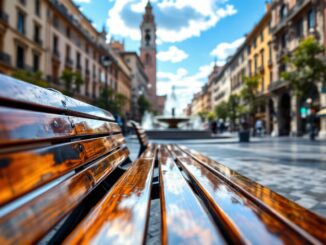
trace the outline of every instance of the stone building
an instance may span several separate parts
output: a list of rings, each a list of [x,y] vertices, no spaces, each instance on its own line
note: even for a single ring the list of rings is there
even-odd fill
[[[130,67],[131,71],[132,97],[131,102],[131,115],[134,120],[136,120],[140,121],[141,119],[139,114],[138,101],[139,96],[143,95],[144,97],[148,99],[148,79],[144,71],[144,66],[140,59],[140,58],[136,52],[122,52],[121,55],[128,66]]]
[[[300,108],[309,106],[317,111],[321,108],[326,106],[326,101],[325,94],[321,92],[322,80],[317,86],[313,86],[305,94],[300,102],[290,89],[287,82],[282,80],[281,73],[289,68],[282,62],[282,57],[294,51],[302,39],[309,36],[314,36],[321,44],[325,44],[325,0],[274,0],[272,3],[272,28],[274,56],[275,65],[273,67],[273,83],[270,84],[269,89],[271,95],[270,106],[274,112],[275,118],[273,135],[301,135],[307,132],[307,116],[300,114]],[[320,130],[319,137],[326,138],[326,118],[316,119],[317,126]],[[307,105],[308,98],[312,100],[311,104]]]
[[[128,68],[110,49],[106,43],[106,31],[99,32],[94,28],[90,21],[71,0],[36,0],[32,1],[22,0],[4,0],[0,5],[2,13],[0,20],[0,72],[11,75],[15,70],[42,71],[44,79],[48,81],[50,86],[60,90],[64,87],[60,78],[63,71],[66,69],[79,72],[84,80],[84,84],[74,89],[74,96],[81,100],[91,103],[100,95],[101,90],[106,84],[115,90],[124,94],[129,98],[131,91],[130,78],[128,72]],[[103,66],[101,60],[103,56],[109,57],[112,64],[108,67]],[[130,112],[130,102],[124,109],[127,114]]]

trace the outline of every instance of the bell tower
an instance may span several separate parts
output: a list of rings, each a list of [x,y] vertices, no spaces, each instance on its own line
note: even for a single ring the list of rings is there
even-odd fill
[[[157,109],[156,88],[156,26],[154,16],[152,11],[154,11],[149,0],[145,9],[145,14],[143,15],[143,19],[140,27],[141,31],[141,48],[140,46],[141,59],[143,63],[145,68],[145,72],[149,80],[149,85],[148,92],[150,101],[152,104],[154,109]]]

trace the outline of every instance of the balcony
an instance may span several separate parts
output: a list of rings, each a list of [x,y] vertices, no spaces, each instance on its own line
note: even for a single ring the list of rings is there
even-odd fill
[[[73,60],[71,58],[67,57],[66,56],[65,62],[65,66],[72,69],[73,67]]]
[[[314,0],[298,0],[295,6],[289,10],[287,16],[284,17],[272,30],[272,34],[274,35],[281,30],[287,26],[289,21],[293,19],[293,17],[297,16],[303,10],[311,3],[313,3],[316,1]],[[280,1],[276,1],[274,5],[280,4],[281,3]]]
[[[85,71],[86,76],[89,77],[90,75],[90,71],[91,70],[87,69]]]
[[[288,82],[287,81],[279,80],[277,81],[275,81],[269,84],[268,88],[269,92],[272,92],[278,90],[287,86],[288,84]]]
[[[9,54],[2,52],[0,52],[0,61],[1,63],[6,65],[11,66],[11,56]]]
[[[60,62],[60,52],[59,51],[55,49],[54,51],[53,49],[52,56],[53,60],[54,60],[58,62]]]
[[[0,10],[0,22],[4,22],[2,23],[8,24],[9,17],[7,13],[6,13],[2,10]]]

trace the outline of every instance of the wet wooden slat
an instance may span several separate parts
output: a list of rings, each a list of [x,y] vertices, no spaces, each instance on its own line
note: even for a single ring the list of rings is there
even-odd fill
[[[68,172],[113,150],[113,140],[109,137],[103,137],[95,139],[85,140],[62,144],[55,145],[48,147],[25,151],[0,154],[0,185],[1,187],[0,206],[7,202],[56,178],[60,177]]]
[[[52,141],[60,139],[65,139],[78,136],[79,137],[96,135],[101,134],[105,134],[109,135],[112,131],[110,126],[114,123],[104,121],[84,118],[36,112],[5,107],[0,107],[0,146],[6,147],[10,145],[25,144],[40,141]]]
[[[56,224],[85,198],[91,191],[121,163],[128,157],[128,152],[124,149],[119,149],[111,154],[100,159],[87,168],[70,177],[39,196],[0,218],[0,244],[17,244],[21,243],[28,244],[32,244],[38,241],[43,236]]]
[[[144,159],[140,158],[134,162],[132,166],[128,170],[117,182],[110,191],[84,219],[75,229],[65,241],[65,244],[143,244],[146,236],[146,230],[148,219],[153,172],[154,162],[155,159]]]
[[[18,105],[20,106],[28,107],[32,110],[42,109],[42,111],[51,111],[59,113],[63,113],[76,116],[83,116],[89,118],[97,118],[99,119],[113,121],[114,119],[111,113],[96,107],[65,96],[59,92],[46,89],[0,74],[0,82],[1,86],[0,93],[0,105],[12,106],[14,107]]]
[[[161,191],[160,195],[162,215],[162,244],[224,244],[226,243],[222,235],[213,222],[208,213],[206,213],[193,192],[183,177],[176,164],[164,146],[161,146],[158,154]]]
[[[140,143],[142,147],[147,147],[149,143],[147,136],[145,132],[138,123],[134,121],[130,121],[131,124],[134,128],[136,132],[136,134]]]
[[[326,227],[326,220],[314,214],[291,201],[252,181],[244,177],[224,166],[198,153],[182,148],[185,152],[189,153],[188,158],[180,157],[178,159],[183,167],[200,188],[205,195],[211,200],[211,205],[215,206],[216,212],[223,212],[237,225],[247,239],[253,243],[258,242],[263,238],[265,243],[273,244],[280,243],[310,243],[321,244],[326,242],[326,233],[318,227]]]

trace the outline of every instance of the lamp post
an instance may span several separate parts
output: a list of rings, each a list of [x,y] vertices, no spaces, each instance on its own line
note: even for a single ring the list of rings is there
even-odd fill
[[[103,66],[105,69],[106,76],[105,77],[105,89],[106,93],[109,91],[108,90],[108,79],[109,67],[111,66],[112,62],[111,58],[107,55],[105,55],[101,57],[101,62]],[[109,108],[108,107],[108,94],[107,94],[106,94],[105,103],[105,107],[106,107],[105,109]]]

